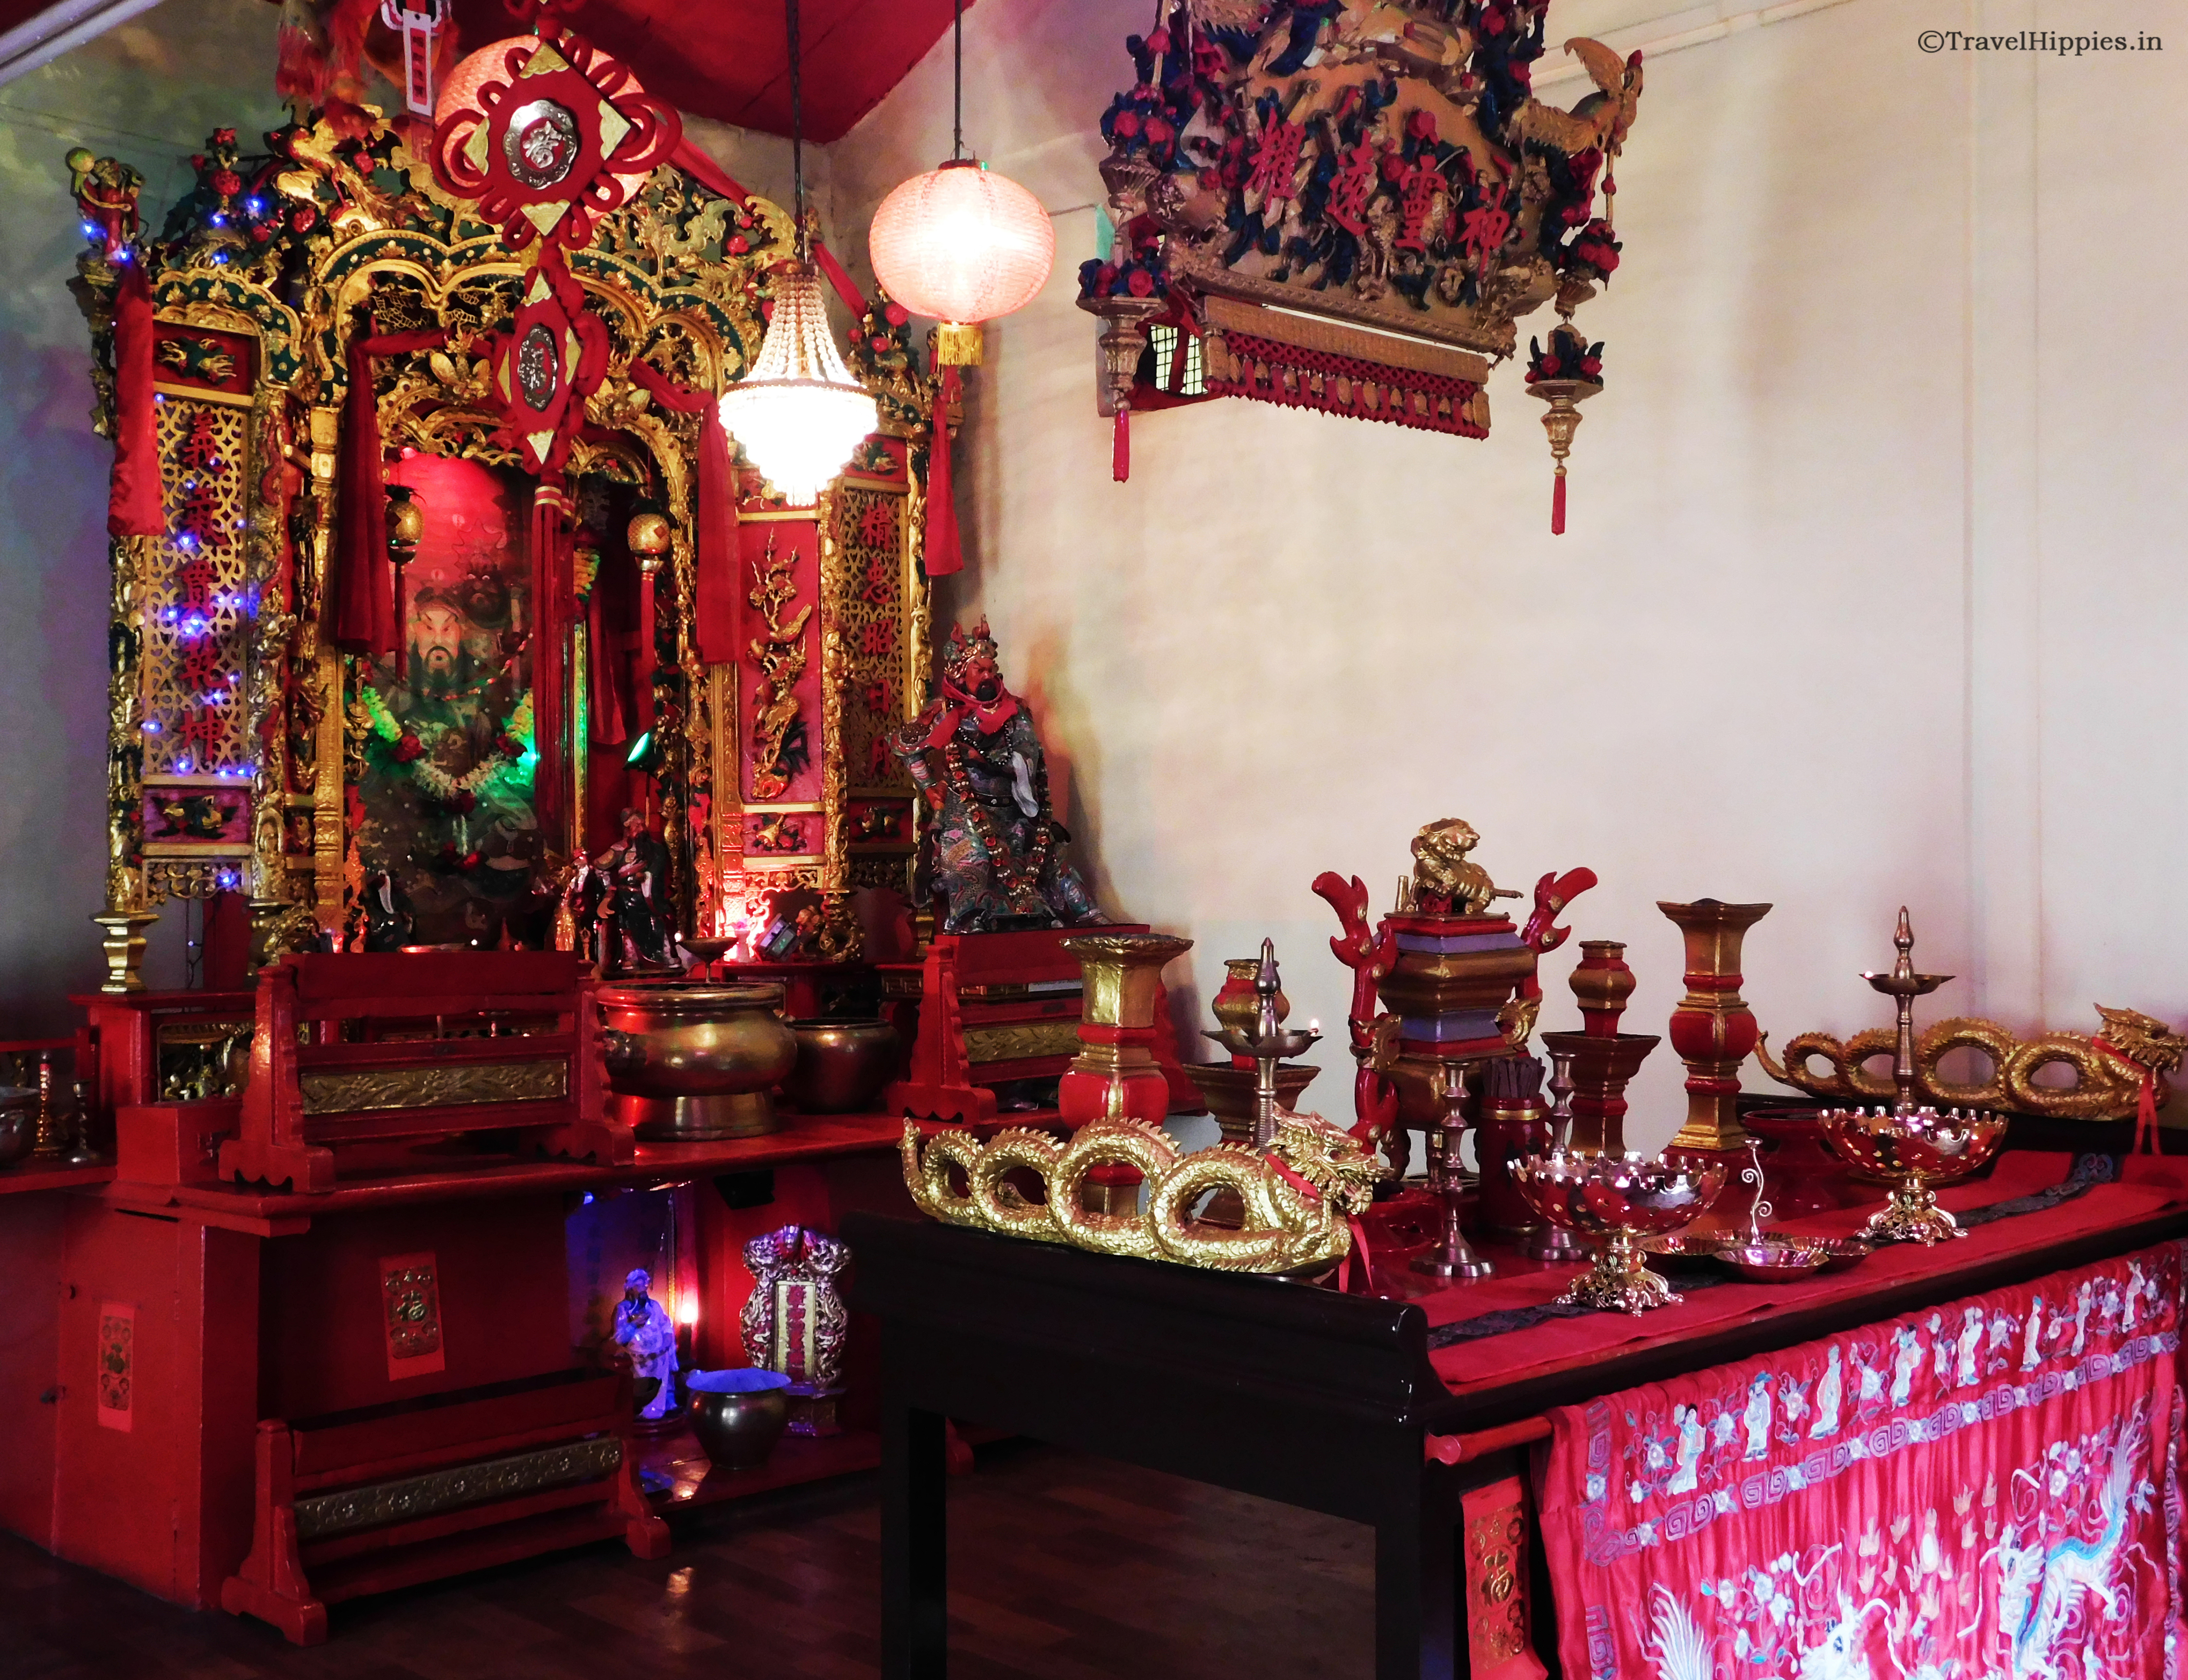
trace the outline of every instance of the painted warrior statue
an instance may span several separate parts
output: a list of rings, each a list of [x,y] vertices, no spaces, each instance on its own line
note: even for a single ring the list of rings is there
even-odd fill
[[[933,869],[935,889],[944,901],[939,925],[949,933],[1099,923],[1105,921],[1077,871],[1064,860],[1062,848],[1069,836],[1051,809],[1045,760],[1038,734],[1019,699],[1007,690],[999,671],[996,647],[984,617],[969,635],[955,625],[941,657],[941,695],[893,737],[893,750],[935,812]]]
[[[643,811],[627,809],[621,814],[622,837],[592,863],[606,886],[601,916],[613,923],[603,965],[606,972],[631,972],[668,966],[668,916],[664,901],[668,870],[666,846],[650,832]]]

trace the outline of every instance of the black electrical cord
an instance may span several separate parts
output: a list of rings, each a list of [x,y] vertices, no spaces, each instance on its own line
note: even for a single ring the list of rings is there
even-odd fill
[[[792,104],[793,158],[793,199],[797,257],[801,262],[808,261],[809,252],[804,204],[802,161],[802,97],[801,55],[798,0],[787,0],[787,21]]]

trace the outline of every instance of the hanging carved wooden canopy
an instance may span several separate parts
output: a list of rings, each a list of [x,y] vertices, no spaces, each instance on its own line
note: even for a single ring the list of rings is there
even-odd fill
[[[1160,0],[1153,30],[1127,40],[1137,78],[1113,101],[1101,125],[1112,151],[1102,167],[1117,229],[1112,252],[1082,266],[1080,304],[1104,321],[1105,408],[1122,414],[1201,395],[1238,395],[1475,437],[1487,435],[1489,366],[1514,352],[1517,320],[1549,301],[1567,319],[1618,264],[1610,220],[1611,167],[1638,105],[1641,67],[1591,40],[1568,41],[1597,88],[1571,112],[1540,103],[1530,92],[1531,69],[1544,51],[1547,0]],[[1595,390],[1593,369],[1566,369]]]
[[[135,172],[113,160],[71,155],[90,245],[72,285],[93,327],[99,430],[116,437],[107,909],[110,989],[134,989],[144,933],[163,900],[240,894],[250,903],[258,956],[363,938],[401,899],[419,944],[544,944],[572,860],[613,840],[624,802],[657,813],[679,930],[708,933],[786,887],[816,892],[837,948],[856,938],[844,895],[859,884],[900,884],[915,822],[909,781],[868,744],[918,709],[926,662],[926,583],[917,565],[933,382],[915,372],[904,325],[870,311],[852,341],[851,366],[879,398],[883,423],[816,507],[787,509],[748,466],[732,462],[715,555],[702,567],[702,425],[760,341],[770,268],[792,248],[788,215],[664,165],[567,257],[580,326],[606,346],[561,484],[578,538],[543,550],[526,517],[544,499],[495,385],[496,349],[521,319],[527,266],[379,120],[361,140],[293,123],[248,156],[220,130],[157,237],[138,225]],[[382,502],[406,491],[423,511],[398,573],[352,528],[393,525]],[[771,689],[792,618],[800,679]],[[116,338],[141,346],[140,393]]]

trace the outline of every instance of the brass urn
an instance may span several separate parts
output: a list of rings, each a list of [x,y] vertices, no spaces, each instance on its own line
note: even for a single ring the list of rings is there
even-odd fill
[[[603,1027],[603,1063],[617,1108],[640,1139],[660,1142],[702,1142],[757,1136],[777,1130],[783,1125],[769,1093],[792,1070],[798,1057],[798,1039],[779,1014],[785,990],[780,984],[713,984],[666,981],[602,987],[595,995]]]

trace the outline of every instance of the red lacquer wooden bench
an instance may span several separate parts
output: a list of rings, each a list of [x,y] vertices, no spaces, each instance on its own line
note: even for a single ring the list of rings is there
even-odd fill
[[[240,1135],[220,1147],[221,1176],[292,1186],[300,1192],[334,1188],[338,1147],[511,1128],[543,1152],[623,1165],[634,1159],[632,1133],[607,1115],[596,1045],[597,1023],[575,955],[558,952],[483,951],[443,953],[290,956],[260,972],[249,1084],[245,1091]]]
[[[240,1571],[223,1583],[223,1608],[273,1623],[295,1644],[317,1644],[327,1638],[327,1604],[619,1535],[638,1557],[665,1556],[669,1531],[645,1500],[629,1443],[617,1434],[633,1415],[629,1375],[573,1369],[543,1378],[405,1401],[308,1421],[262,1420],[257,1431],[253,1546]]]

